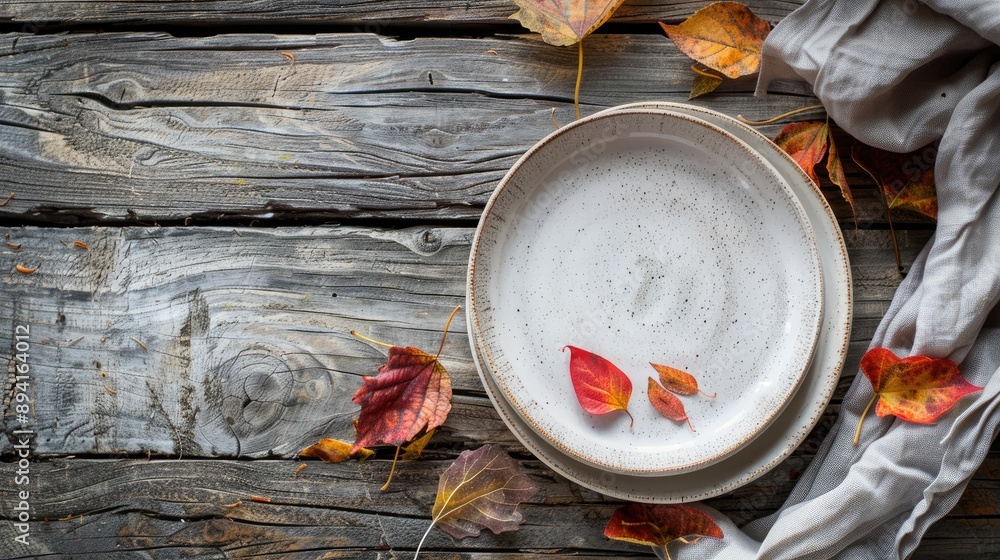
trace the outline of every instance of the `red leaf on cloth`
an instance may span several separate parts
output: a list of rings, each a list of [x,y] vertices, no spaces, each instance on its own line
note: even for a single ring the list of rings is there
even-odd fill
[[[692,431],[695,431],[687,415],[683,405],[679,398],[659,385],[652,377],[648,377],[648,398],[655,409],[663,416],[674,421],[679,422],[687,421],[689,427]]]
[[[697,508],[682,504],[661,505],[632,503],[619,508],[614,512],[605,529],[604,534],[611,539],[663,548],[665,552],[667,545],[675,540],[681,540],[685,543],[705,537],[716,539],[724,538],[723,532],[710,516]]]
[[[573,346],[565,346],[571,350],[570,367],[570,374],[576,396],[585,411],[592,414],[602,415],[619,410],[625,411],[630,417],[632,427],[634,420],[627,408],[632,391],[632,385],[628,376],[612,363],[601,356]]]
[[[861,361],[861,370],[871,382],[878,399],[875,411],[879,417],[893,415],[910,422],[921,423],[932,423],[954,406],[961,397],[984,389],[968,382],[960,372],[956,363],[948,359],[935,359],[923,356],[912,356],[902,359],[886,348],[873,348],[867,352]]]

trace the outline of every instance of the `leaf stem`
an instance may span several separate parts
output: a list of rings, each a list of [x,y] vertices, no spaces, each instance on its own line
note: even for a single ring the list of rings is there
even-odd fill
[[[392,348],[393,345],[381,342],[362,335],[353,329],[350,333],[353,336],[367,342],[380,346],[387,348]]]
[[[694,73],[704,77],[720,80],[724,79],[722,76],[708,72],[709,71],[702,70],[695,65],[691,65],[690,68]]]
[[[789,111],[771,118],[760,121],[753,121],[746,119],[741,115],[737,115],[737,119],[746,124],[753,126],[760,126],[770,124],[794,115],[825,107],[821,104],[817,104]]]
[[[416,550],[415,555],[413,560],[417,560],[418,556],[419,556],[420,550],[426,538],[429,534],[431,530],[436,524],[436,520],[432,520],[430,525],[420,541]]]
[[[388,478],[384,485],[379,489],[383,492],[386,491],[390,484],[393,477],[394,473],[398,460],[400,451],[402,444],[397,446],[397,447],[391,468]]]
[[[450,325],[450,324],[457,313],[461,308],[461,306],[456,306],[451,313],[448,318],[444,327],[441,342],[438,350],[435,356],[435,360],[439,357],[443,349]]]
[[[579,93],[581,85],[583,69],[583,40],[581,39],[578,43],[578,72],[574,94],[574,103],[576,115],[576,120],[580,119]]]
[[[868,404],[862,413],[857,426],[853,442],[853,446],[857,446],[859,442],[861,430],[862,425],[865,418],[872,406],[876,401],[878,396],[878,392],[874,392],[872,397]]]

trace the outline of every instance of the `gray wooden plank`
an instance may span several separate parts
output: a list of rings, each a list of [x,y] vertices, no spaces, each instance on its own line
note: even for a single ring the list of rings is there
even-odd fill
[[[31,464],[32,481],[19,487],[5,483],[0,489],[0,504],[19,504],[18,491],[28,489],[30,546],[12,542],[16,530],[7,506],[0,513],[0,554],[5,558],[99,558],[176,557],[387,558],[411,553],[428,526],[439,477],[451,461],[426,459],[405,463],[387,492],[378,490],[389,469],[390,460],[328,464],[312,461],[296,475],[298,461],[242,461],[59,459]],[[492,559],[491,555],[514,550],[553,558],[625,556],[652,557],[648,548],[607,540],[603,535],[604,526],[619,503],[572,484],[533,459],[523,458],[518,462],[541,490],[520,508],[526,521],[517,532],[494,535],[486,530],[480,537],[456,540],[438,530],[431,530],[425,546],[430,558]],[[953,512],[930,530],[917,557],[959,559],[973,550],[987,555],[1000,553],[994,472],[1000,464],[1000,457],[990,455]],[[780,467],[762,481],[707,503],[737,520],[759,517],[781,504],[792,483],[776,480],[789,475]],[[6,480],[13,476],[14,466],[0,463],[0,475]],[[994,508],[988,516],[976,515],[984,498]],[[268,499],[267,503],[252,500],[252,495]]]
[[[0,178],[0,187],[16,194],[0,211],[0,218],[28,223],[95,224],[211,223],[215,219],[276,219],[409,218],[476,219],[499,179],[524,151],[553,130],[552,115],[561,125],[571,121],[576,51],[548,46],[530,35],[480,39],[430,38],[402,41],[365,33],[301,36],[235,35],[181,39],[163,33],[40,35],[0,35]],[[667,38],[654,35],[600,35],[587,40],[582,100],[584,115],[620,103],[654,99],[685,101],[690,83],[689,61]],[[778,84],[776,93],[764,98],[750,97],[754,80],[744,78],[696,102],[726,113],[758,118],[815,103],[800,84]],[[865,203],[873,197],[864,182],[858,187],[864,221],[881,221],[881,208]],[[781,125],[761,128],[772,136]]]
[[[328,24],[356,26],[368,32],[379,32],[384,26],[419,25],[505,24],[516,10],[510,0],[478,0],[474,2],[455,0],[440,0],[429,2],[386,0],[374,3],[357,0],[252,0],[248,1],[224,0],[129,2],[118,0],[49,0],[43,3],[19,0],[4,2],[0,10],[0,18],[22,23],[38,25],[47,22],[80,23],[127,23],[191,25],[221,24],[226,25],[254,23],[269,25],[295,23]],[[711,2],[682,0],[630,0],[620,8],[612,22],[647,23],[661,20],[674,22],[685,18]],[[803,1],[748,0],[746,4],[761,17],[777,22],[800,5]]]
[[[384,360],[384,352],[349,335],[351,329],[390,343],[436,349],[445,318],[455,305],[464,305],[466,265],[473,229],[420,227],[398,230],[351,227],[253,229],[255,228],[10,228],[3,231],[17,251],[0,246],[0,281],[9,296],[0,301],[0,348],[16,348],[16,325],[30,327],[28,356],[33,412],[27,423],[37,432],[37,455],[147,453],[177,457],[288,457],[321,436],[352,440],[356,406],[350,401],[363,375],[372,375]],[[441,359],[451,374],[456,394],[455,408],[438,440],[443,447],[471,441],[514,445],[514,440],[490,406],[471,360],[463,314],[457,315]],[[856,322],[878,322],[898,281],[886,231],[870,230],[848,235],[856,290]],[[0,412],[5,431],[0,437],[0,454],[12,451],[11,431],[20,427],[10,398],[16,379],[11,368]],[[905,257],[912,260],[929,233],[912,231],[900,237]],[[847,373],[852,374],[870,333],[856,328]],[[18,264],[39,269],[29,276],[14,271]],[[84,242],[90,250],[73,247],[73,241]]]

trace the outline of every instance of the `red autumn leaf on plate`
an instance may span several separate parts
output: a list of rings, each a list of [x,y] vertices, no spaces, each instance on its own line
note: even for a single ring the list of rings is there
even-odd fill
[[[829,140],[829,127],[826,122],[816,121],[814,122],[797,122],[786,125],[774,139],[774,143],[792,157],[818,186],[819,180],[814,167],[820,163],[826,154]]]
[[[601,356],[573,346],[565,346],[571,351],[570,366],[570,374],[575,393],[583,409],[588,413],[601,415],[621,410],[630,416],[630,429],[635,422],[627,408],[633,387],[628,376],[612,363]]]
[[[687,421],[688,425],[692,432],[695,431],[687,415],[683,405],[679,398],[659,385],[652,377],[648,377],[648,398],[655,409],[663,416],[674,421],[679,422]]]
[[[448,320],[437,355],[431,355],[413,347],[390,346],[387,363],[380,367],[376,376],[363,378],[363,386],[354,394],[353,401],[361,406],[360,414],[356,425],[357,436],[352,449],[352,453],[363,447],[384,444],[398,446],[411,440],[423,430],[432,431],[444,422],[451,408],[452,389],[449,375],[438,360],[451,320],[459,308],[455,308]]]
[[[661,27],[680,50],[693,59],[731,78],[735,78],[756,73],[759,69],[761,58],[761,47],[770,30],[770,24],[756,16],[746,5],[736,2],[716,2],[699,10],[679,25],[668,25],[661,22]]]
[[[927,424],[935,422],[940,416],[952,408],[961,397],[984,389],[970,383],[962,375],[954,361],[947,359],[936,359],[923,356],[912,356],[901,359],[886,348],[872,348],[862,358],[860,366],[862,371],[872,384],[874,392],[872,399],[862,415],[855,438],[857,444],[863,419],[872,404],[877,401],[875,412],[880,418],[891,414],[905,421]]]
[[[937,151],[933,145],[903,154],[886,151],[856,142],[852,148],[852,159],[871,176],[881,189],[887,206],[891,209],[907,210],[918,213],[933,219],[937,219],[937,201],[934,177],[934,165]]]
[[[680,504],[657,505],[632,503],[619,508],[614,512],[605,529],[604,534],[611,539],[662,548],[666,552],[668,544],[676,540],[688,543],[704,537],[722,539],[724,535],[721,529],[709,515],[698,509],[688,505]]]
[[[697,381],[691,374],[679,369],[653,363],[649,364],[658,372],[660,381],[665,389],[674,393],[685,395],[693,395],[699,392],[710,398],[715,398],[715,394],[709,395],[700,389]]]

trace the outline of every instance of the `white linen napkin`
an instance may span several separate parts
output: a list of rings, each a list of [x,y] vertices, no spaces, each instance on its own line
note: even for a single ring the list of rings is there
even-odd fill
[[[1000,8],[994,0],[811,0],[776,26],[766,41],[758,94],[777,78],[809,81],[834,121],[852,136],[868,144],[891,151],[907,152],[938,141],[935,175],[939,202],[938,228],[900,286],[871,343],[899,354],[952,358],[970,381],[986,390],[964,398],[935,425],[918,425],[868,414],[858,447],[852,445],[854,427],[873,392],[869,381],[860,374],[844,399],[840,418],[781,510],[738,529],[727,518],[707,508],[725,532],[726,538],[670,547],[674,560],[713,559],[902,559],[913,553],[926,530],[953,507],[986,454],[1000,426],[1000,309],[995,309],[1000,291],[1000,26]]]

